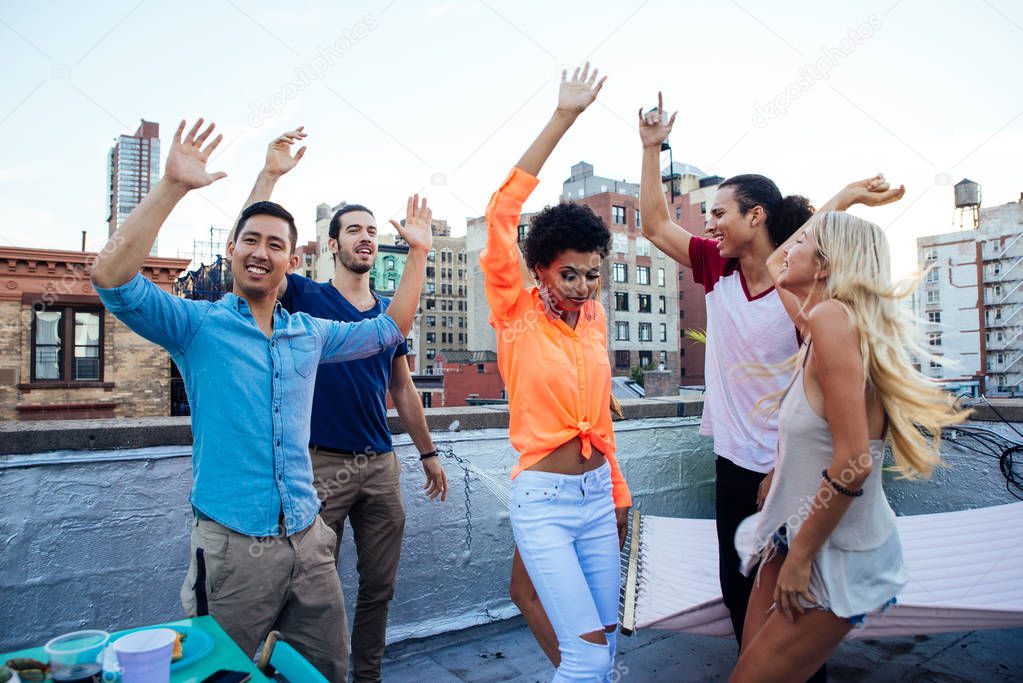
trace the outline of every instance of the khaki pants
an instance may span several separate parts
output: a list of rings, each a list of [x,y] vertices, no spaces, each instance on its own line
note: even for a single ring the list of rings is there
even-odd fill
[[[346,683],[348,671],[348,630],[344,610],[344,600],[334,558],[336,536],[318,515],[311,526],[290,536],[250,537],[230,530],[208,519],[196,519],[192,529],[189,570],[181,591],[181,599],[186,615],[192,617],[208,612],[246,654],[252,656],[271,630],[276,630],[333,683]]]
[[[395,454],[391,452],[369,457],[362,454],[351,456],[327,453],[314,447],[310,450],[314,472],[314,483],[321,501],[321,516],[338,537],[334,551],[337,556],[346,517],[352,527],[357,554],[357,569],[359,578],[358,597],[351,639],[353,677],[356,682],[381,681],[380,667],[385,648],[388,607],[394,593],[405,523],[405,515],[400,486],[400,466]]]

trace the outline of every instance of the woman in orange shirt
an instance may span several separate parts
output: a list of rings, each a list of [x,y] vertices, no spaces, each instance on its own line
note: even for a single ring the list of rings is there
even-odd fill
[[[533,218],[524,246],[526,267],[539,286],[525,290],[517,241],[522,204],[538,183],[536,175],[566,131],[593,101],[604,83],[588,65],[570,79],[563,73],[556,112],[492,198],[487,209],[488,241],[480,259],[491,314],[490,322],[497,332],[499,368],[508,390],[510,412],[509,437],[520,457],[512,473],[511,519],[517,549],[557,637],[560,659],[554,681],[605,680],[612,670],[618,615],[619,573],[619,527],[623,528],[632,499],[614,457],[615,446],[610,414],[611,372],[607,351],[605,311],[599,301],[601,262],[609,252],[610,231],[589,208],[569,203],[547,208]]]

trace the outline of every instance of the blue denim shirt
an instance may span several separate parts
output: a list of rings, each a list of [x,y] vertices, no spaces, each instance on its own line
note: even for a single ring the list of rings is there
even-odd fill
[[[164,291],[140,274],[120,287],[96,290],[106,308],[136,333],[168,350],[182,373],[192,410],[193,454],[192,506],[211,519],[239,533],[255,536],[276,535],[282,511],[289,536],[311,525],[319,509],[308,449],[312,402],[317,364],[370,357],[405,341],[395,322],[387,314],[353,324],[326,320],[300,313],[290,314],[277,304],[274,314],[272,338],[267,338],[257,325],[245,300],[230,293],[217,302],[185,300]]]

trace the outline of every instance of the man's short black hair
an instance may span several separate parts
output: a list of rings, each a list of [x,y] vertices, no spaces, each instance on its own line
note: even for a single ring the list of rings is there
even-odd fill
[[[569,202],[553,206],[549,206],[532,217],[524,246],[526,264],[531,272],[536,268],[549,266],[562,252],[572,249],[582,253],[597,252],[602,257],[608,257],[611,238],[611,234],[604,222],[587,206]]]
[[[339,235],[341,224],[341,216],[347,213],[360,211],[365,212],[375,217],[372,211],[363,205],[359,204],[347,204],[334,214],[328,228],[328,236],[333,239],[337,239]]]
[[[283,219],[287,222],[289,229],[289,237],[291,245],[291,253],[295,252],[298,237],[296,224],[291,213],[275,202],[267,201],[259,201],[245,208],[241,214],[232,236],[232,241],[237,242],[240,232],[249,218],[258,215],[268,215]]]

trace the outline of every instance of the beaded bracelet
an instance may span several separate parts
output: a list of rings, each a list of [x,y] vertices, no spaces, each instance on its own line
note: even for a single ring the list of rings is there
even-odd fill
[[[832,489],[841,494],[851,497],[858,497],[863,495],[864,491],[862,488],[860,490],[854,491],[836,482],[830,477],[826,468],[822,470],[822,477]]]

